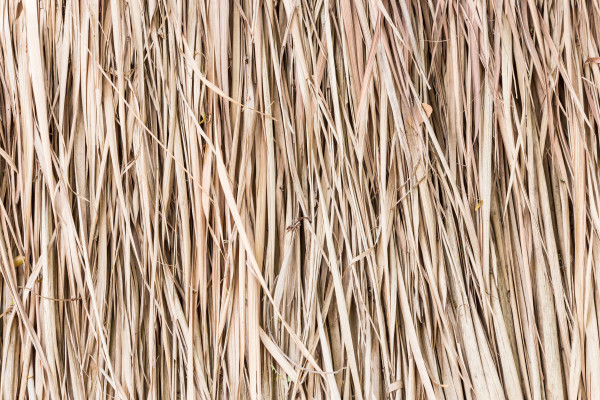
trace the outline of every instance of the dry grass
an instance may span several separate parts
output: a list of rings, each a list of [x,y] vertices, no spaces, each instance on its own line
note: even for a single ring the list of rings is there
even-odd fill
[[[599,69],[600,8],[597,2],[577,0],[127,0],[0,0],[0,397],[4,399],[194,399],[198,398],[399,399],[600,399],[600,294]]]

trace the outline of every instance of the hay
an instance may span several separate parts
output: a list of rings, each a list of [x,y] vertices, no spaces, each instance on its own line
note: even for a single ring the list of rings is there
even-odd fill
[[[591,399],[600,397],[600,306],[599,65],[600,9],[595,2],[542,0],[447,1],[415,0],[110,0],[0,0],[0,397],[6,399],[202,398],[395,399]]]

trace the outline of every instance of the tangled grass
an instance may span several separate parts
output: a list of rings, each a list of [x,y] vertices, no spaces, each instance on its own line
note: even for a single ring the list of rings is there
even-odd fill
[[[599,167],[600,8],[594,0],[0,0],[0,396],[4,399],[209,399],[339,399],[600,399],[600,206]]]

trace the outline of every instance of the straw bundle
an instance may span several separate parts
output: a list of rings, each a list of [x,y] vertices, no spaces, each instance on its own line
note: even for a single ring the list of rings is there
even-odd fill
[[[0,0],[0,397],[4,399],[218,399],[387,399],[600,399],[600,204],[599,167],[600,8],[596,2],[567,0],[127,0]]]

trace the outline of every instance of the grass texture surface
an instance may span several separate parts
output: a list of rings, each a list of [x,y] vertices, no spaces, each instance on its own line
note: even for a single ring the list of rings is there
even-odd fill
[[[494,399],[539,400],[600,398],[600,144],[598,135],[600,123],[600,6],[593,0],[0,0],[0,398],[5,399]]]

